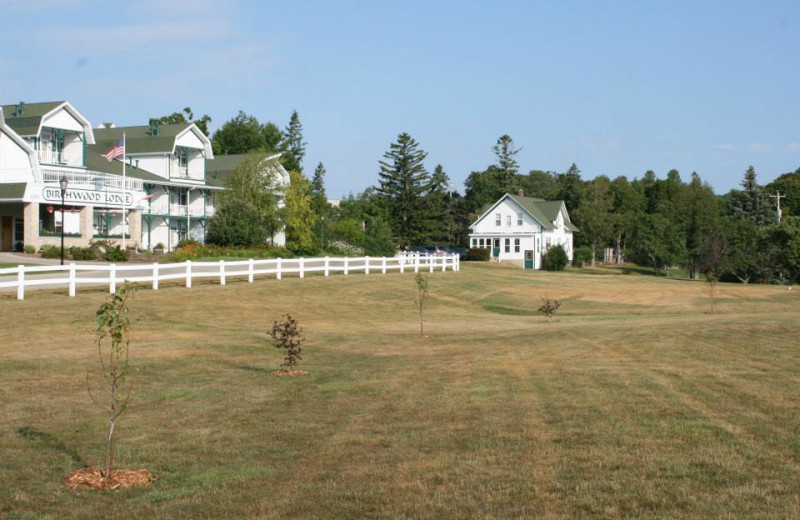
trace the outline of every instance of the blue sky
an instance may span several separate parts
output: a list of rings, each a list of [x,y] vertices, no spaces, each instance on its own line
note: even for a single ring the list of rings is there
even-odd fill
[[[661,178],[676,167],[686,181],[695,170],[721,194],[737,186],[749,164],[755,167],[762,185],[800,165],[800,30],[800,2],[792,1],[479,1],[352,1],[140,0],[103,2],[94,0],[0,0],[4,21],[0,39],[0,103],[68,100],[95,125],[108,120],[120,125],[146,124],[148,119],[192,106],[196,114],[210,114],[214,130],[241,110],[285,128],[292,110],[298,110],[308,145],[304,168],[309,175],[320,160],[326,165],[328,195],[335,198],[377,183],[378,162],[400,132],[409,132],[428,153],[428,170],[441,163],[460,192],[470,171],[483,169],[494,161],[491,148],[501,134],[509,134],[522,150],[517,157],[523,172],[538,169],[563,172],[575,161],[586,180],[598,175],[640,177],[650,168]]]

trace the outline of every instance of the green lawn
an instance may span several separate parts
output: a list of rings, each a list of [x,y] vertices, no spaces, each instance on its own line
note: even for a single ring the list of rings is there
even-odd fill
[[[460,273],[432,273],[424,339],[418,336],[413,272],[237,282],[139,291],[133,303],[133,363],[137,370],[133,402],[119,424],[118,468],[151,470],[159,479],[146,488],[114,492],[68,491],[62,479],[75,468],[103,463],[105,419],[86,394],[86,370],[95,366],[92,332],[95,311],[105,296],[101,291],[79,293],[76,299],[53,293],[30,294],[21,302],[0,294],[0,375],[0,518],[142,519],[341,518],[433,519],[800,518],[800,354],[799,293],[780,286],[720,285],[712,301],[705,283],[637,275],[527,272],[496,265],[466,263]],[[301,366],[312,374],[294,379],[273,377],[282,355],[265,340],[271,321],[288,312],[300,320],[308,340]],[[545,296],[563,302],[560,310],[549,324],[536,310]]]

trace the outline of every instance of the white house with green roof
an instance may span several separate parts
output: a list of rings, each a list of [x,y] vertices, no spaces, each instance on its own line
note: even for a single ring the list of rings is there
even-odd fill
[[[89,147],[89,160],[94,165],[116,175],[122,175],[122,163],[119,159],[109,164],[102,155],[122,139],[124,134],[126,146],[126,175],[141,181],[145,193],[141,201],[141,235],[136,238],[141,248],[152,249],[160,244],[167,250],[173,250],[181,240],[190,239],[204,242],[206,230],[214,210],[212,193],[222,188],[217,185],[207,183],[205,161],[213,158],[211,142],[194,123],[169,124],[163,125],[155,123],[148,126],[98,128],[94,130],[96,145]]]
[[[20,250],[23,245],[32,245],[37,248],[44,244],[58,245],[63,230],[66,248],[75,245],[85,246],[91,239],[121,237],[123,229],[122,208],[130,208],[135,214],[136,202],[144,196],[142,181],[134,178],[123,181],[122,177],[88,167],[87,149],[96,142],[90,123],[67,101],[24,103],[0,106],[0,249],[5,250]],[[105,230],[97,230],[95,216],[98,211],[105,211],[112,215]],[[63,213],[60,182],[63,178],[67,181]],[[130,233],[135,236],[138,232],[136,222],[130,222]]]
[[[491,258],[500,261],[509,261],[527,269],[542,269],[544,255],[551,246],[562,245],[571,261],[573,253],[573,233],[579,230],[571,223],[563,201],[551,201],[519,195],[505,194],[496,202],[484,208],[480,216],[470,227],[470,246],[474,248],[487,248],[491,250]]]

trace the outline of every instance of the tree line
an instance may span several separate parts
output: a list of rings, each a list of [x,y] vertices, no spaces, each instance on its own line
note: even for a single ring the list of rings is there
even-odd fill
[[[409,133],[400,133],[378,162],[376,183],[357,194],[350,194],[336,206],[329,205],[325,188],[326,166],[319,162],[310,179],[302,172],[306,146],[298,113],[294,111],[283,131],[274,122],[263,123],[242,111],[215,131],[211,139],[215,154],[252,153],[229,178],[208,234],[209,242],[261,244],[285,227],[287,249],[298,254],[349,254],[390,255],[396,250],[424,244],[468,246],[469,227],[489,205],[508,192],[549,200],[563,200],[574,224],[581,230],[575,236],[576,251],[593,263],[605,248],[613,249],[615,258],[651,266],[657,274],[674,266],[686,269],[693,278],[704,276],[747,283],[797,279],[800,266],[800,169],[784,174],[762,187],[752,166],[744,172],[739,188],[719,196],[695,171],[686,182],[677,170],[670,170],[662,180],[651,170],[639,178],[599,176],[585,181],[576,163],[563,172],[532,170],[522,174],[516,157],[520,150],[509,135],[501,135],[491,148],[495,160],[484,169],[470,172],[463,195],[456,191],[442,164],[429,171],[425,163],[428,154]],[[275,194],[281,191],[273,179],[258,177],[268,155],[280,152],[280,163],[290,172],[291,184],[282,195],[286,206],[279,208]],[[162,122],[193,122],[192,110],[188,109],[156,120]],[[194,121],[206,134],[210,117],[204,116]]]

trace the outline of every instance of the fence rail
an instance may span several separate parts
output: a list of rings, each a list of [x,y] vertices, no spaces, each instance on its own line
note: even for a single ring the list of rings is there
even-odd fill
[[[115,293],[118,285],[127,281],[135,283],[150,283],[153,290],[158,290],[161,281],[183,280],[187,288],[191,288],[193,280],[208,278],[218,279],[221,286],[232,278],[246,278],[251,284],[257,276],[273,277],[279,281],[284,275],[294,275],[303,279],[306,274],[317,273],[327,277],[335,273],[346,275],[360,273],[366,274],[377,273],[385,274],[390,271],[412,272],[457,271],[461,268],[458,255],[433,256],[406,255],[392,257],[333,257],[230,261],[200,262],[137,264],[122,265],[110,264],[74,264],[51,266],[20,266],[0,269],[0,289],[17,289],[17,300],[24,300],[26,288],[67,288],[70,297],[74,297],[79,287],[108,286],[110,293]]]

